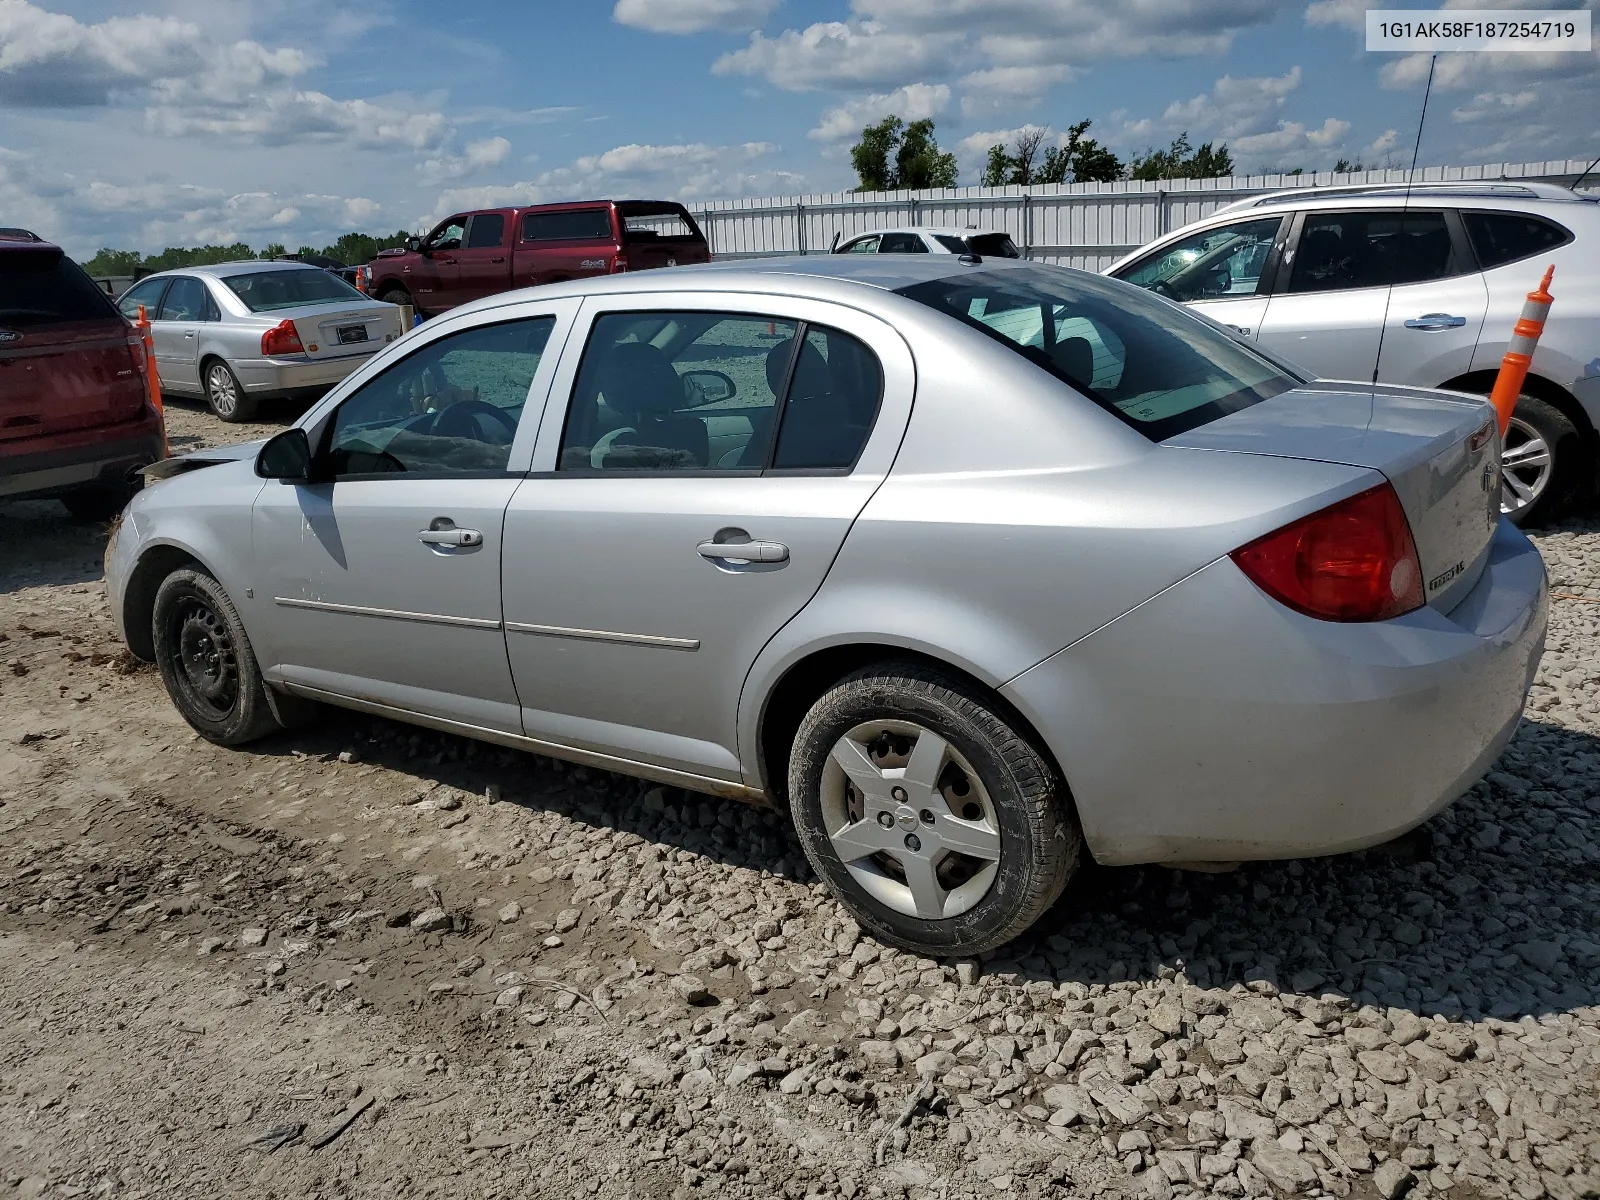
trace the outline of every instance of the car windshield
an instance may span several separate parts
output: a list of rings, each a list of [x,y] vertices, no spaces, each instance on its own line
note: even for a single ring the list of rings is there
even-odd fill
[[[1180,307],[1127,284],[1087,274],[1041,265],[1021,269],[978,271],[905,287],[899,293],[947,314],[998,341],[1089,398],[1155,442],[1171,437],[1289,390],[1301,382]]]
[[[0,251],[0,326],[12,329],[69,322],[109,319],[117,316],[109,300],[80,269],[55,248],[29,249]]]
[[[338,277],[320,268],[306,268],[255,272],[222,278],[223,282],[253,312],[264,312],[320,303],[345,303],[366,299],[361,293]]]

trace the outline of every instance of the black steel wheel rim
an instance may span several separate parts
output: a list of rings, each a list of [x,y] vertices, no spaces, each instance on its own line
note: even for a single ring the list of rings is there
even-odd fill
[[[174,673],[179,686],[196,707],[218,719],[226,718],[233,710],[239,697],[239,676],[236,651],[226,624],[212,606],[202,598],[192,596],[183,598],[175,608],[169,625],[172,644],[170,648],[177,669]]]

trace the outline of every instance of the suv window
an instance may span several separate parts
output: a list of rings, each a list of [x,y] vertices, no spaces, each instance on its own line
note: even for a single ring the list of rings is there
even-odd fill
[[[1532,215],[1506,212],[1463,212],[1461,216],[1480,267],[1485,270],[1516,261],[1565,244],[1574,236],[1562,226]]]
[[[988,257],[1021,258],[1021,253],[1009,234],[1002,233],[968,235],[967,243],[972,253]]]
[[[773,467],[777,469],[839,469],[853,466],[865,445],[877,415],[883,386],[882,370],[875,355],[855,337],[824,327],[808,327],[785,399]]]
[[[581,364],[563,435],[559,466],[563,470],[759,470],[766,465],[777,401],[789,368],[797,328],[794,321],[700,311],[605,314],[596,319]]]
[[[504,240],[505,217],[502,213],[477,214],[471,218],[468,237],[465,248],[499,248]]]
[[[504,471],[530,389],[554,324],[554,317],[539,317],[471,328],[427,344],[358,389],[338,409],[331,427],[326,452],[332,475],[341,476],[412,472],[451,473]]]
[[[1161,249],[1119,273],[1119,278],[1184,302],[1229,297],[1255,296],[1261,291],[1263,269],[1281,224],[1280,216],[1242,222],[1196,232]]]
[[[57,248],[0,249],[0,326],[13,330],[65,322],[112,319],[115,313],[108,298],[81,269]]]
[[[1449,277],[1453,273],[1451,236],[1442,213],[1404,213],[1373,211],[1318,212],[1306,213],[1295,254],[1289,288],[1292,293],[1352,289],[1414,283]]]
[[[919,235],[907,233],[887,233],[882,236],[878,249],[880,253],[929,253],[928,248]]]
[[[204,284],[198,279],[190,276],[179,276],[174,279],[161,304],[158,319],[169,321],[199,321],[203,319],[206,299]]]
[[[898,291],[982,332],[1070,386],[1153,441],[1163,440],[1253,405],[1295,387],[1299,381],[1179,307],[1102,277],[1043,267],[977,272],[914,285]]]
[[[521,236],[524,241],[583,240],[592,241],[610,241],[614,238],[610,212],[606,209],[588,209],[564,212],[531,213],[524,215]]]
[[[157,310],[157,304],[170,280],[168,276],[140,281],[125,292],[117,302],[118,309],[130,320],[136,321],[138,317],[138,306],[145,305],[147,318],[153,318]]]
[[[844,253],[878,253],[880,238],[876,235],[862,238],[845,247]]]

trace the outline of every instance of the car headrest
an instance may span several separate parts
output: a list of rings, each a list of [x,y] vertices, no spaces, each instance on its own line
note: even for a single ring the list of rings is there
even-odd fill
[[[665,415],[682,406],[684,402],[683,384],[663,351],[649,343],[629,343],[613,345],[602,359],[599,387],[609,407],[622,413],[642,417]]]
[[[1089,388],[1094,375],[1095,364],[1092,344],[1084,337],[1074,336],[1063,339],[1055,344],[1051,356],[1055,369],[1083,388]]]
[[[827,361],[818,349],[808,341],[801,346],[799,361],[796,365],[792,386],[792,395],[813,395],[832,390],[832,380]],[[769,387],[775,397],[781,392],[792,351],[792,342],[786,342],[772,348],[766,358],[766,376]]]

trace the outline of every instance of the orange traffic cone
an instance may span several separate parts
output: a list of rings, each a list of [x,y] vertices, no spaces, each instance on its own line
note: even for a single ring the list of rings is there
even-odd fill
[[[164,412],[158,374],[153,349],[153,335],[145,304],[138,304],[136,326],[141,335],[145,360],[147,392],[152,404],[161,420],[164,452],[167,450]]]
[[[1537,290],[1529,293],[1505,354],[1490,397],[1497,414],[1500,436],[1504,436],[1524,382],[1553,299],[1548,289],[1553,278],[1554,266],[1550,265],[1547,269]]]

